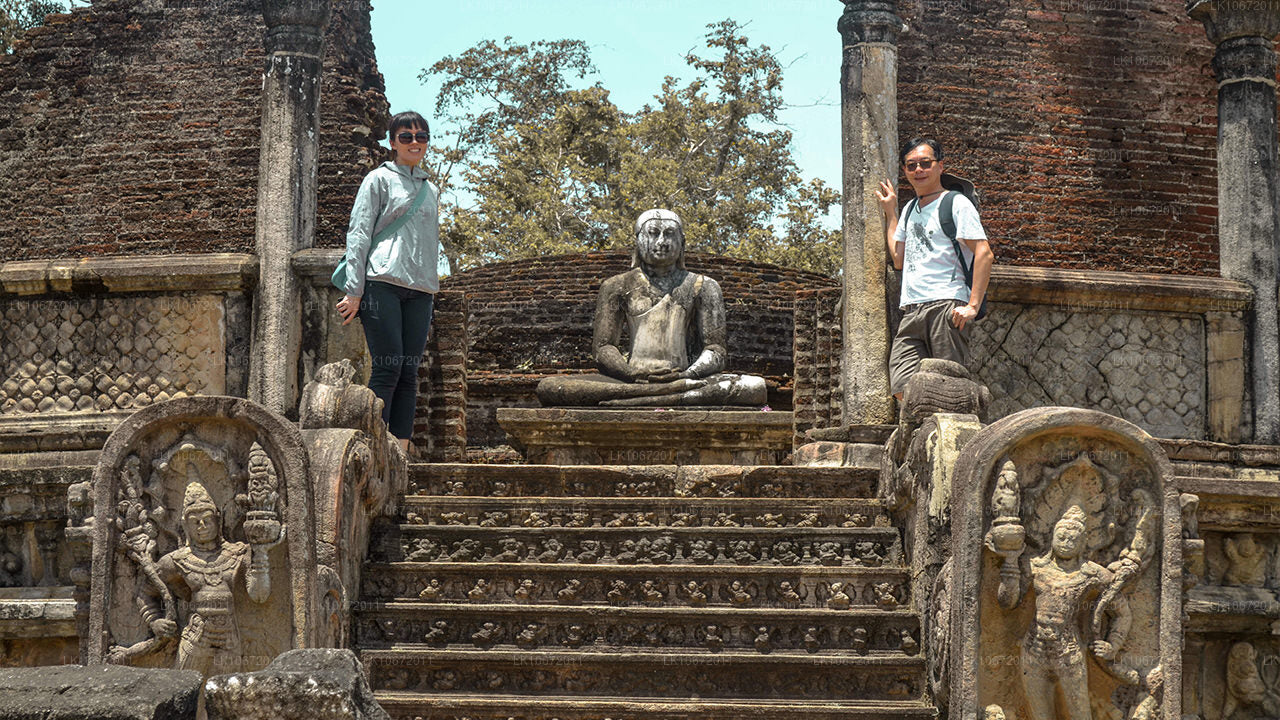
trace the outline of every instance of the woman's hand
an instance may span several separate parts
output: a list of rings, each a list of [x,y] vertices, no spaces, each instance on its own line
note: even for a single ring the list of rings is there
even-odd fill
[[[361,298],[347,295],[335,305],[343,319],[343,326],[348,325],[356,316],[359,310]]]

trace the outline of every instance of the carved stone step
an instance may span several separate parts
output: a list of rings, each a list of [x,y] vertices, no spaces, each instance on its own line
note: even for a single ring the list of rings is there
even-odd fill
[[[362,581],[362,601],[420,600],[426,602],[451,602],[516,603],[535,606],[568,605],[653,604],[670,607],[770,607],[793,608],[894,607],[908,604],[908,572],[901,567],[787,566],[600,565],[504,563],[435,563],[368,564]]]
[[[826,528],[822,527],[763,528],[725,527],[661,528],[657,527],[581,528],[485,528],[469,526],[400,525],[398,541],[384,537],[374,544],[380,561],[522,562],[532,564],[651,564],[740,565],[767,564],[845,566],[871,566],[892,565],[901,562],[901,546],[897,529],[889,527]]]
[[[353,622],[357,644],[363,648],[411,645],[456,649],[581,649],[616,651],[632,648],[644,651],[667,650],[744,651],[762,654],[857,655],[896,653],[915,655],[919,649],[919,618],[910,612],[873,609],[696,608],[631,606],[579,607],[401,603],[362,603]]]
[[[495,527],[755,527],[766,528],[789,527],[885,527],[892,522],[876,499],[712,498],[618,498],[612,497],[538,498],[448,497],[414,495],[406,497],[402,505],[407,524]]]
[[[632,700],[601,698],[532,696],[450,695],[425,695],[401,692],[378,692],[375,699],[396,720],[603,720],[607,718],[614,720],[778,720],[932,720],[938,716],[933,707],[917,701],[882,701],[874,703],[851,701],[813,702],[793,700],[784,701],[684,700]]]
[[[874,701],[920,701],[924,685],[924,658],[900,654],[823,656],[700,651],[622,652],[459,650],[386,649],[361,651],[374,691],[405,691],[446,695],[453,693],[478,693],[619,698],[703,698]]]
[[[556,497],[607,497],[810,498],[874,498],[879,475],[879,468],[693,465],[617,466],[492,465],[472,464],[412,464],[410,468],[410,493],[447,496]]]

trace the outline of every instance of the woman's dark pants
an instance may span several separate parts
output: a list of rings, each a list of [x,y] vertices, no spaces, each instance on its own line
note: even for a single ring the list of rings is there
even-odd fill
[[[433,312],[433,294],[370,280],[366,284],[359,312],[372,363],[369,386],[384,403],[383,417],[395,438],[406,439],[412,436],[416,404],[418,367],[422,361]]]

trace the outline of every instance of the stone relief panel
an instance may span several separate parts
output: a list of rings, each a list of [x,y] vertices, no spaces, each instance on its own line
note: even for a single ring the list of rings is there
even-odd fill
[[[0,304],[0,354],[0,417],[71,413],[96,413],[134,410],[157,402],[200,394],[224,393],[226,359],[221,296],[204,296],[100,297],[71,300],[49,299],[10,299]]]
[[[67,481],[51,472],[35,472],[28,475],[15,473],[0,477],[0,588],[23,587],[46,587],[66,585],[70,561],[63,535],[66,513]]]
[[[977,378],[992,390],[991,417],[1003,417],[1027,408],[1055,405],[1089,408],[1118,415],[1158,437],[1203,437],[1205,428],[1206,386],[1205,329],[1202,317],[1125,311],[1073,310],[1037,305],[1001,304],[1002,309],[976,325],[972,342]]]
[[[957,500],[953,503],[953,557],[950,710],[974,717],[979,711],[1035,720],[1059,718],[1176,718],[1181,714],[1178,693],[1164,694],[1165,683],[1181,687],[1183,588],[1183,500],[1173,486],[1172,467],[1160,446],[1134,425],[1103,413],[1069,408],[1039,408],[1015,414],[979,432],[956,463]]]
[[[316,568],[306,456],[297,428],[249,401],[225,397],[201,397],[163,402],[131,416],[109,438],[95,470],[92,565],[87,658],[90,662],[193,669],[207,675],[262,668],[282,651],[315,643]]]
[[[1200,703],[1200,715],[1207,720],[1250,720],[1254,718],[1280,716],[1280,646],[1275,639],[1256,636],[1250,639],[1223,637],[1202,641],[1190,639],[1188,649],[1195,652],[1199,661],[1188,672],[1187,684]]]

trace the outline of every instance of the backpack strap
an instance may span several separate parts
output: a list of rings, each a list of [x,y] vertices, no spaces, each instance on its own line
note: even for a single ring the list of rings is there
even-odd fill
[[[947,191],[940,200],[939,215],[940,226],[951,242],[955,253],[964,275],[967,286],[971,288],[973,283],[972,278],[972,266],[965,263],[963,254],[957,239],[957,230],[954,217],[953,208],[956,191]]]

